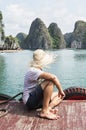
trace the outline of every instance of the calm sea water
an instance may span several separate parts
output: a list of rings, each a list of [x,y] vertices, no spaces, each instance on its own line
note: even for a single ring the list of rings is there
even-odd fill
[[[51,64],[49,68],[46,69],[46,70],[55,74],[59,79],[62,85],[63,89],[74,86],[78,86],[85,87],[86,89],[86,50],[68,50],[64,49],[66,50],[58,50],[50,51],[48,52],[53,53],[56,58],[56,59],[55,63]],[[23,90],[23,88],[24,76],[28,68],[28,65],[32,57],[32,51],[28,51],[30,50],[26,51],[22,51],[14,53],[0,53],[0,93],[6,93],[4,94],[14,95]]]

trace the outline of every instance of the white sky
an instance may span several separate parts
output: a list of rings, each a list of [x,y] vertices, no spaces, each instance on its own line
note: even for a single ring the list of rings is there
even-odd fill
[[[31,25],[31,24],[36,18],[40,18],[44,23],[46,26],[47,27],[53,22],[57,23],[58,26],[61,30],[63,34],[65,33],[72,32],[74,28],[74,25],[77,20],[82,20],[86,21],[86,0],[0,0],[0,10],[2,11],[3,17],[3,22],[5,26],[4,31],[5,29],[5,35],[11,35],[15,36],[20,32],[26,33],[27,34],[29,33],[29,29]]]

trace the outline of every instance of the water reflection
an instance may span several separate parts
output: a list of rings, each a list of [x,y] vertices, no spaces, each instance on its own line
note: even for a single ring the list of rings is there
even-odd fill
[[[23,87],[24,76],[27,68],[28,68],[28,63],[31,57],[32,52],[30,51],[22,51],[24,52],[12,53],[2,53],[0,56],[0,93],[4,93],[12,95],[22,91]]]
[[[2,87],[5,82],[4,81],[5,77],[6,79],[5,75],[6,77],[5,72],[5,68],[6,66],[4,56],[1,55],[0,58],[0,88],[4,88]]]

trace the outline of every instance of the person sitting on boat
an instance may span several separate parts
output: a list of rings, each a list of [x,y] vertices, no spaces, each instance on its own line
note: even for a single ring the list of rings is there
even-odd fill
[[[43,68],[54,61],[54,59],[52,55],[50,55],[46,52],[41,49],[38,49],[33,52],[33,58],[31,62],[30,63],[30,67],[27,72],[25,76],[24,83],[23,100],[24,103],[30,110],[35,109],[42,108],[40,113],[39,114],[40,117],[55,120],[53,119],[57,119],[58,117],[56,113],[57,112],[55,108],[54,107],[58,105],[63,99],[65,97],[65,93],[64,93],[60,83],[57,77],[53,74],[43,71]],[[54,85],[55,86],[56,86],[58,90],[57,92],[53,92]]]

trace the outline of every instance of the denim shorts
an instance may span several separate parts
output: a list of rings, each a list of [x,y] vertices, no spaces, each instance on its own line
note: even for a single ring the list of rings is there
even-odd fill
[[[43,91],[40,85],[39,85],[35,87],[37,88],[36,89],[30,93],[30,95],[26,103],[26,107],[27,106],[29,110],[41,108],[43,104]]]

